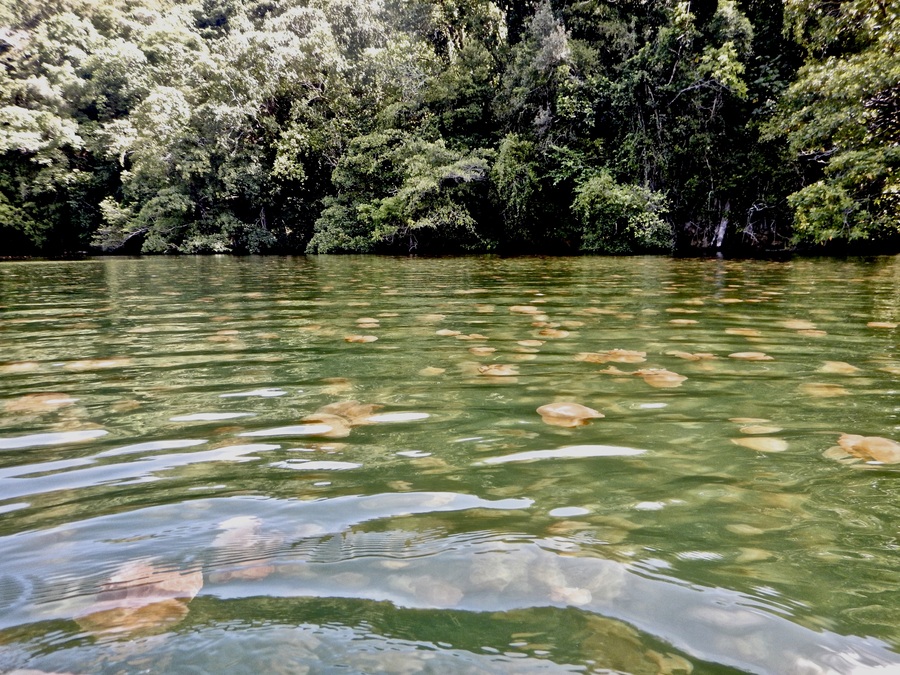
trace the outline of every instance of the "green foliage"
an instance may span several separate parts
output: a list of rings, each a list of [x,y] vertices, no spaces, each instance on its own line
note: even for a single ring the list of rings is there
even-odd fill
[[[397,131],[375,133],[355,139],[335,170],[334,178],[338,191],[337,197],[330,201],[316,225],[316,232],[309,244],[308,251],[322,253],[346,251],[396,250],[407,251],[430,248],[430,242],[438,238],[443,248],[460,249],[483,247],[487,244],[478,231],[476,209],[486,182],[492,153],[482,149],[465,151],[448,149],[443,140],[428,141]]]
[[[893,4],[869,0],[709,0],[642,2],[635,0],[377,0],[34,0],[0,7],[0,236],[6,253],[49,253],[88,249],[152,253],[422,251],[482,250],[628,252],[723,246],[773,247],[788,240],[793,216],[800,242],[888,241],[897,236],[897,148],[900,143],[900,11]]]
[[[496,161],[491,172],[491,177],[498,200],[501,204],[501,213],[508,232],[513,233],[526,231],[536,214],[541,188],[539,175],[540,169],[535,163],[536,144],[517,134],[508,134],[501,141]]]
[[[790,146],[803,163],[809,183],[788,198],[795,215],[797,240],[804,242],[897,241],[900,230],[898,222],[900,177],[900,10],[896,5],[869,0],[854,0],[837,4],[796,0],[787,4],[793,35],[810,56],[787,91],[770,133],[786,133]]]
[[[671,251],[675,242],[672,229],[663,219],[667,209],[665,196],[641,186],[618,184],[608,172],[604,171],[578,186],[572,208],[584,226],[581,250],[594,253],[627,254]]]

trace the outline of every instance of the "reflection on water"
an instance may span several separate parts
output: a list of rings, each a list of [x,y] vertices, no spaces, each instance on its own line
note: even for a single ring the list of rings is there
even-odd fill
[[[51,672],[381,672],[884,673],[900,671],[900,599],[896,584],[900,415],[897,399],[900,260],[757,262],[627,259],[212,258],[10,263],[0,266],[0,672],[29,669]]]

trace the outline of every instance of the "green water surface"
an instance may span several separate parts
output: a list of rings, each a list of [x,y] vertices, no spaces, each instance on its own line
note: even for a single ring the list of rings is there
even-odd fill
[[[252,258],[206,257],[3,263],[0,267],[0,673],[26,669],[59,673],[772,673],[900,673],[900,465],[839,449],[842,433],[900,441],[900,258],[775,262],[633,258],[417,259],[366,257]],[[537,414],[539,406],[575,402],[603,414],[575,427]]]

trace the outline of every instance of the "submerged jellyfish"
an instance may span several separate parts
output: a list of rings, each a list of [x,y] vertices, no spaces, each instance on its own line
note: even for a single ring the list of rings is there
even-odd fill
[[[158,631],[182,620],[187,614],[187,604],[203,587],[203,574],[198,570],[187,571],[171,570],[155,565],[145,560],[136,560],[124,564],[103,584],[94,603],[81,615],[75,619],[86,630],[97,633]]]
[[[646,360],[646,352],[621,349],[614,349],[603,352],[594,353],[588,352],[583,352],[576,355],[575,360],[591,363],[605,363],[609,362],[620,363],[640,363]]]
[[[652,368],[636,370],[635,375],[643,378],[645,382],[651,386],[658,388],[672,388],[679,387],[684,381],[688,379],[687,377],[666,369]]]
[[[879,437],[869,437],[853,434],[842,434],[838,440],[839,448],[849,455],[871,461],[894,464],[900,462],[900,443],[887,438]]]
[[[590,419],[602,418],[604,415],[598,411],[577,403],[553,403],[537,407],[537,411],[544,423],[556,426],[565,427],[573,427],[586,425]]]

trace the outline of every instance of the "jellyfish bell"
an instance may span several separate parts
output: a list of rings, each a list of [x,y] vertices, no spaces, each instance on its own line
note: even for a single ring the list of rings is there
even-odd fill
[[[849,391],[841,385],[826,383],[819,383],[814,382],[810,383],[804,383],[800,385],[799,389],[809,396],[819,398],[829,398],[848,395]]]
[[[666,354],[678,358],[685,360],[694,361],[710,360],[717,358],[713,353],[701,352],[694,353],[683,351],[673,350],[675,351],[667,351]]]
[[[76,620],[84,630],[94,633],[129,633],[158,632],[182,620],[188,614],[187,604],[203,587],[203,575],[199,570],[185,571],[165,569],[145,560],[136,560],[124,564],[102,585],[95,601]]]
[[[761,336],[761,332],[757,329],[747,328],[727,328],[725,331],[726,334],[733,335],[748,337],[757,337]]]
[[[786,328],[793,330],[812,330],[816,329],[816,325],[812,321],[797,319],[789,319],[781,322],[781,325]]]
[[[324,413],[315,413],[304,417],[303,416],[302,421],[307,422],[320,423],[332,428],[318,435],[329,438],[344,438],[350,435],[351,422],[347,419],[341,416]]]
[[[346,342],[351,343],[368,343],[373,342],[378,340],[377,336],[369,335],[351,335],[344,338]]]
[[[185,601],[181,599],[167,599],[134,607],[124,606],[96,610],[76,617],[76,623],[86,632],[97,635],[123,634],[133,636],[162,633],[183,620],[187,615],[189,610]]]
[[[490,364],[488,365],[483,365],[478,367],[479,374],[492,377],[506,377],[515,376],[519,374],[517,367],[513,365],[499,364]]]
[[[648,368],[650,369],[641,369],[633,373],[642,378],[648,385],[658,388],[672,388],[679,387],[684,381],[688,379],[687,377],[666,369]]]
[[[783,439],[765,436],[750,436],[748,437],[736,438],[730,439],[732,443],[760,452],[783,452],[787,450],[788,446],[787,442]]]
[[[751,424],[740,427],[740,432],[744,434],[753,435],[760,435],[776,433],[782,431],[782,427],[771,426],[759,424]]]
[[[590,419],[603,418],[603,414],[596,410],[577,403],[560,402],[548,404],[538,407],[537,411],[544,423],[562,427],[573,427],[586,425]]]
[[[818,370],[818,372],[830,374],[851,375],[860,372],[860,368],[846,362],[838,361],[825,361],[823,365]]]
[[[329,417],[333,416],[343,420],[344,423],[353,426],[365,424],[367,419],[383,406],[379,404],[365,404],[355,400],[349,400],[328,404],[318,409],[311,417],[316,416],[320,417],[324,416]]]
[[[640,363],[646,360],[646,352],[622,349],[612,349],[604,352],[584,352],[580,353],[575,356],[575,360],[591,363],[605,363],[609,362],[618,363]]]
[[[33,394],[28,394],[6,402],[2,408],[9,413],[41,413],[58,410],[65,407],[73,405],[77,400],[65,394],[57,393],[37,393]]]
[[[869,437],[853,434],[842,434],[838,441],[840,448],[852,455],[863,459],[892,464],[900,462],[900,443],[887,438],[879,437]]]
[[[547,327],[549,328],[544,328],[538,332],[539,336],[555,339],[565,338],[570,335],[569,331],[563,330],[557,328],[551,327]]]

